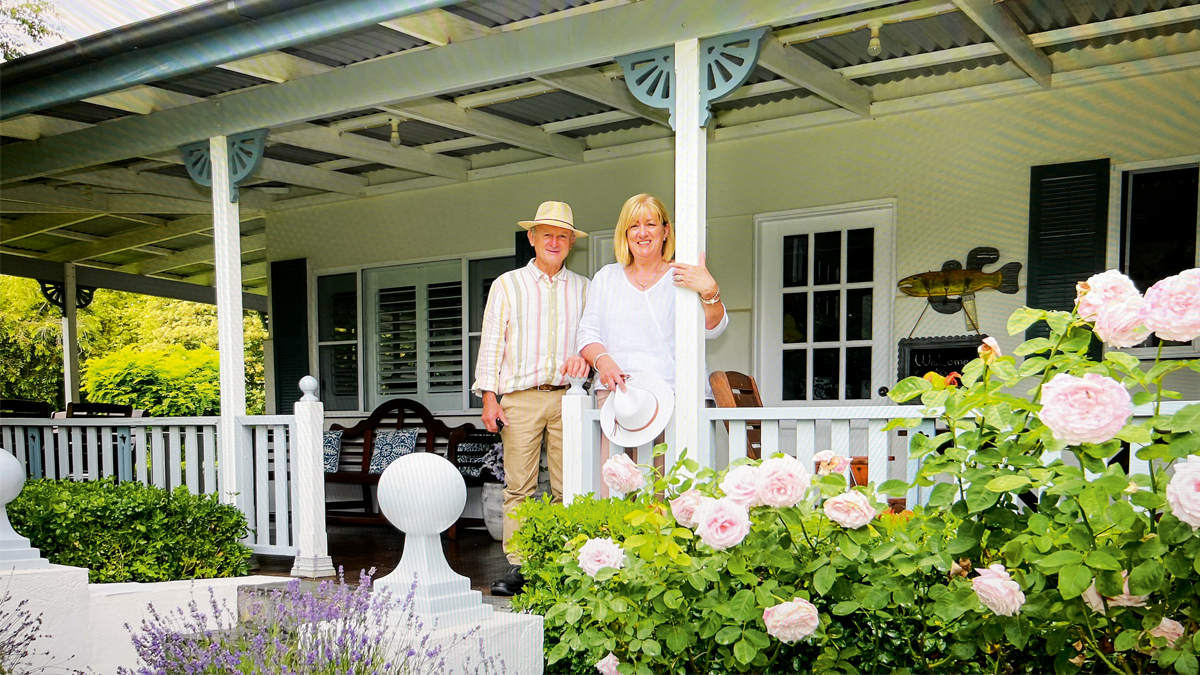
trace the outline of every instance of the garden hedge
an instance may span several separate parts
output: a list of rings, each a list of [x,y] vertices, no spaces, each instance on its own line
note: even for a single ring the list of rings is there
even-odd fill
[[[221,504],[215,495],[191,495],[184,486],[171,491],[135,482],[119,483],[110,478],[94,482],[42,479],[27,482],[18,498],[7,507],[14,530],[30,539],[52,563],[89,568],[89,582],[153,582],[186,579],[245,576],[251,551],[239,541],[248,534],[248,526],[242,513],[233,506]]]

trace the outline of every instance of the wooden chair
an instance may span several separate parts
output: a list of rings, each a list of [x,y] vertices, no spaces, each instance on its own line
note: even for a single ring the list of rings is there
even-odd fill
[[[16,399],[0,399],[0,416],[20,418],[50,418],[52,412],[50,404],[45,402]]]
[[[134,416],[133,405],[101,403],[77,402],[67,402],[65,418],[117,417],[129,418]]]
[[[726,408],[763,407],[761,397],[755,380],[750,376],[734,371],[715,371],[709,377],[717,407]],[[746,427],[747,457],[758,460],[761,453],[761,421],[748,421]],[[727,420],[725,424],[727,431],[730,425]]]
[[[332,424],[329,430],[342,430],[342,449],[337,472],[324,474],[326,483],[360,485],[363,499],[326,503],[328,521],[368,524],[388,524],[386,517],[375,510],[371,486],[378,485],[381,474],[369,472],[376,432],[383,430],[418,429],[417,449],[435,453],[439,446],[445,447],[447,458],[453,463],[456,458],[457,445],[467,438],[468,433],[475,430],[474,424],[466,424],[452,428],[436,418],[424,405],[412,399],[393,399],[380,405],[365,419],[350,427]],[[456,528],[452,526],[449,537],[454,538]]]

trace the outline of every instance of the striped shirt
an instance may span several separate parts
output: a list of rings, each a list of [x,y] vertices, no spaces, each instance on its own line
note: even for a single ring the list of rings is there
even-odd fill
[[[568,381],[559,371],[567,358],[577,354],[576,337],[587,293],[588,279],[564,268],[552,279],[538,268],[534,259],[523,268],[506,272],[492,283],[483,318],[480,347],[472,390],[478,395],[488,390],[499,395],[545,385],[564,385]]]

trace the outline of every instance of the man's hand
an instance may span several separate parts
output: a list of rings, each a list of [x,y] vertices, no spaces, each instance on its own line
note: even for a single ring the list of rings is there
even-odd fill
[[[486,429],[490,432],[495,433],[499,431],[501,425],[508,426],[508,421],[503,410],[499,404],[495,392],[485,391],[482,396],[483,400],[483,412],[481,418]]]
[[[568,358],[560,369],[560,373],[570,378],[586,378],[590,371],[590,366],[582,356],[576,355]]]

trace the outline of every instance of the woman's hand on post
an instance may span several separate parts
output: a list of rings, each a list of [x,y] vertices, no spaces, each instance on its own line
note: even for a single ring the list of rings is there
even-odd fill
[[[590,371],[590,367],[585,359],[582,356],[576,355],[568,358],[560,369],[561,374],[565,375],[570,378],[586,378]]]
[[[595,366],[598,372],[600,382],[608,391],[615,391],[618,387],[621,391],[625,391],[625,378],[624,374],[613,358],[609,354],[604,354],[596,361]]]
[[[678,262],[672,262],[670,266],[674,284],[679,287],[687,288],[698,293],[702,299],[710,299],[718,292],[719,288],[715,280],[706,268],[706,253],[700,253],[698,265],[689,265]]]

